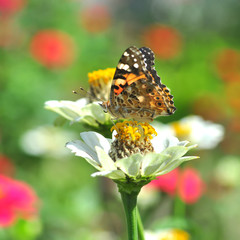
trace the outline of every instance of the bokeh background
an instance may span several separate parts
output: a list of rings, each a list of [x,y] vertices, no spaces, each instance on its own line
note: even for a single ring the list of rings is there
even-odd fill
[[[44,109],[44,102],[48,100],[76,100],[79,96],[72,94],[72,90],[77,90],[81,86],[88,90],[88,73],[95,70],[116,67],[122,52],[131,45],[151,47],[156,56],[156,68],[162,80],[171,90],[177,110],[173,116],[158,119],[164,123],[175,121],[192,114],[222,125],[225,130],[224,140],[215,148],[195,151],[201,158],[187,165],[197,169],[206,186],[203,196],[193,204],[187,204],[184,219],[172,226],[186,228],[192,233],[192,239],[227,239],[236,240],[240,238],[239,220],[240,216],[239,204],[240,200],[240,171],[240,94],[240,2],[236,0],[151,0],[147,1],[137,0],[93,0],[89,1],[71,0],[0,0],[0,167],[1,175],[23,182],[33,191],[36,213],[25,216],[23,220],[3,222],[0,231],[0,240],[20,240],[37,239],[42,240],[113,239],[125,239],[125,221],[122,207],[113,185],[108,181],[89,177],[94,170],[82,159],[73,156],[63,147],[67,141],[78,138],[79,134],[83,129],[77,124],[53,127],[57,115]],[[148,201],[141,203],[144,226],[150,229],[154,219],[160,222],[172,216],[171,206],[174,198],[159,191],[158,202],[148,206]],[[221,173],[224,177],[217,175],[216,171],[221,163],[225,164]],[[7,206],[0,202],[0,219],[4,217],[3,208]],[[156,216],[156,208],[160,214]],[[163,202],[164,209],[160,208]]]

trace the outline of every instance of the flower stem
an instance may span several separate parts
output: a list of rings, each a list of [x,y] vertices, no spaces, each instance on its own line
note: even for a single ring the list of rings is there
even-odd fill
[[[138,193],[134,192],[130,193],[122,192],[120,192],[124,207],[127,221],[128,235],[128,240],[138,240],[138,234],[137,217],[137,197]]]
[[[144,234],[144,230],[140,214],[138,208],[137,209],[137,222],[138,226],[137,224],[138,230],[138,232],[139,240],[145,240]]]

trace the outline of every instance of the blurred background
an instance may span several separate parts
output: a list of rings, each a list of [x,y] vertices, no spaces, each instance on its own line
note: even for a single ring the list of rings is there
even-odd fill
[[[79,138],[79,134],[84,128],[76,123],[72,125],[66,124],[60,127],[53,127],[57,115],[43,108],[46,100],[77,100],[78,96],[72,94],[72,90],[77,90],[81,86],[88,90],[88,73],[100,69],[115,68],[123,51],[131,45],[151,47],[156,56],[156,68],[162,80],[171,90],[177,110],[173,116],[157,119],[163,123],[176,122],[189,115],[196,115],[224,127],[224,136],[220,143],[209,149],[198,149],[191,155],[197,155],[201,158],[187,164],[182,168],[190,168],[204,187],[199,197],[193,201],[181,200],[181,210],[184,201],[184,214],[179,214],[177,196],[158,185],[150,200],[142,196],[139,202],[145,229],[180,228],[188,231],[193,239],[226,239],[237,240],[240,236],[238,221],[240,217],[239,203],[240,199],[240,68],[240,2],[236,0],[167,0],[139,0],[93,0],[89,1],[71,0],[0,0],[0,177],[0,240],[26,240],[34,239],[45,240],[110,239],[114,240],[126,239],[124,213],[114,185],[107,181],[89,177],[95,170],[82,159],[73,156],[63,147],[67,141]],[[4,201],[4,193],[9,193],[10,200]],[[18,209],[19,215],[12,209]],[[9,192],[10,186],[15,190]]]

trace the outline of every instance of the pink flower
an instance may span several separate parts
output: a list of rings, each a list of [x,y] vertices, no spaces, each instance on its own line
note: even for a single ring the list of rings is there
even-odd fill
[[[4,15],[10,15],[15,13],[16,12],[17,12],[23,8],[25,4],[25,0],[0,0],[0,13],[2,13]]]
[[[182,169],[179,168],[172,171],[167,174],[157,177],[157,179],[152,181],[152,182],[147,186],[156,188],[173,196],[177,194],[183,202],[184,202],[188,204],[192,204],[198,201],[198,200],[202,195],[204,193],[205,185],[200,175],[200,174],[196,169],[192,168],[188,168]]]
[[[26,219],[30,219],[36,217],[37,213],[38,198],[32,188],[24,182],[18,181],[2,175],[0,175],[0,227],[8,227],[15,223],[18,218]]]
[[[30,51],[34,59],[43,65],[50,68],[60,68],[69,66],[73,61],[75,57],[75,45],[72,38],[67,34],[63,32],[56,30],[42,30],[35,35],[32,39],[30,45]]]
[[[192,204],[198,201],[198,200],[202,195],[204,191],[205,185],[199,173],[196,169],[192,168],[184,168],[180,176],[178,189],[178,193],[181,200],[186,203],[191,204]]]
[[[161,176],[157,177],[157,179],[152,181],[151,182],[148,186],[150,186],[149,185],[153,187],[161,190],[162,191],[167,193],[172,196],[175,195],[180,171],[178,167],[170,172]]]

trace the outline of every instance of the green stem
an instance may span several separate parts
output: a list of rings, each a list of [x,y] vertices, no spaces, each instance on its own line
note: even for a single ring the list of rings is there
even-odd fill
[[[137,217],[137,197],[138,193],[134,192],[131,193],[121,192],[120,191],[122,199],[125,211],[127,221],[128,235],[128,240],[138,240],[138,236]]]
[[[182,201],[181,200],[179,197],[175,197],[174,204],[174,216],[177,217],[184,218],[186,214],[186,206],[184,202]]]
[[[144,230],[140,214],[138,208],[137,209],[137,220],[138,226],[137,224],[138,228],[138,232],[139,240],[145,240],[144,234]]]

